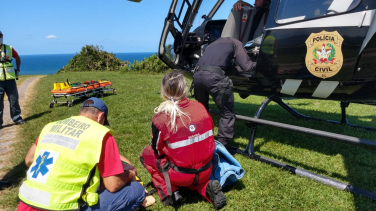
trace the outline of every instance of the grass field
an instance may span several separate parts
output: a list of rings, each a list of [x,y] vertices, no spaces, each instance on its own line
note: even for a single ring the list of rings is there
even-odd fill
[[[26,168],[23,163],[23,159],[28,149],[33,143],[41,130],[48,122],[62,119],[78,114],[82,100],[77,100],[70,109],[60,104],[49,110],[48,105],[53,99],[50,93],[54,82],[64,81],[68,78],[71,82],[90,80],[97,80],[105,78],[113,82],[113,86],[117,91],[117,95],[107,95],[102,98],[109,107],[109,121],[119,148],[120,153],[127,157],[137,167],[140,177],[146,182],[150,181],[150,176],[139,161],[139,156],[145,146],[150,143],[151,123],[154,108],[162,101],[159,95],[160,83],[163,75],[148,75],[112,73],[66,73],[46,76],[40,80],[35,91],[33,99],[24,115],[28,123],[23,125],[12,158],[13,166],[9,166],[7,176],[16,186],[6,190],[0,191],[0,210],[12,210],[17,206],[16,197],[20,183],[25,177]],[[336,189],[290,173],[261,162],[255,161],[240,155],[234,156],[240,162],[245,171],[245,176],[233,186],[226,187],[224,191],[227,198],[227,206],[222,210],[376,210],[375,202],[367,198]],[[260,126],[256,134],[255,149],[257,154],[342,181],[376,193],[376,155],[375,151],[356,146],[352,146],[304,134],[280,130],[265,126]],[[266,109],[261,117],[265,119],[368,139],[375,140],[375,132],[370,132],[345,126],[336,125],[326,122],[306,121],[295,118],[276,104],[272,103]],[[314,117],[336,120],[340,120],[341,116],[339,102],[318,100],[291,100],[285,102],[303,114]],[[185,199],[180,203],[172,207],[165,207],[160,203],[158,195],[154,194],[157,204],[146,210],[213,210],[212,205],[203,199],[199,194],[183,192]],[[348,120],[352,123],[372,127],[376,126],[376,108],[371,106],[355,104],[350,104],[347,110],[348,114]],[[265,97],[250,96],[246,99],[241,99],[236,93],[235,98],[235,108],[238,115],[253,116]],[[237,121],[235,127],[235,136],[233,145],[242,149],[246,146],[251,131],[243,122]],[[214,115],[213,119],[217,129],[218,117]],[[211,101],[211,108],[216,109],[215,104]]]

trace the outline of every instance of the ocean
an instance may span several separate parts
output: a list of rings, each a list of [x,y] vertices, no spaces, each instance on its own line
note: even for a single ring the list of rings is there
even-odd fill
[[[70,59],[72,59],[75,54],[47,54],[45,55],[20,55],[21,60],[20,75],[44,75],[55,74],[60,69],[68,63]],[[114,53],[116,57],[122,60],[128,61],[132,63],[136,60],[141,61],[145,58],[149,57],[156,52],[137,52],[135,53]],[[13,58],[13,64],[15,64],[15,60]]]

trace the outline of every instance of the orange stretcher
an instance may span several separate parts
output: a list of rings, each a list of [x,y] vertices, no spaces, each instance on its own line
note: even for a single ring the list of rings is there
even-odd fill
[[[116,90],[112,87],[112,83],[105,79],[97,81],[86,81],[83,83],[75,83],[71,84],[67,79],[67,82],[54,83],[54,87],[51,91],[53,99],[52,103],[48,104],[50,108],[53,108],[54,104],[60,103],[67,104],[68,107],[71,107],[75,99],[81,97],[86,97],[96,95],[94,96],[101,97],[105,92],[112,91],[116,95]],[[58,101],[57,99],[61,97],[65,97],[65,101]],[[72,97],[72,100],[68,100],[68,97]]]

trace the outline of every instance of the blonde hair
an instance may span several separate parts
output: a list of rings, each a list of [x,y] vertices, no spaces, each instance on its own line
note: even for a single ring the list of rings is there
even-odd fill
[[[160,104],[159,106],[154,109],[154,112],[157,113],[163,112],[170,116],[170,131],[177,132],[176,118],[179,116],[184,126],[185,124],[183,120],[184,117],[188,118],[190,122],[190,118],[187,113],[182,112],[178,105],[178,101],[185,99],[187,96],[187,90],[188,92],[187,84],[183,75],[177,70],[175,69],[170,72],[166,74],[162,80],[161,87],[161,96],[165,101]]]

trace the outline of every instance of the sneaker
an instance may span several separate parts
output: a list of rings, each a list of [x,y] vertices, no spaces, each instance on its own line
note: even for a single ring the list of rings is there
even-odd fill
[[[220,184],[218,180],[210,180],[206,188],[206,194],[210,200],[211,200],[213,205],[216,210],[220,209],[226,205],[226,196],[223,194],[221,185]]]
[[[22,119],[14,123],[17,125],[21,125],[26,123],[26,121]]]

